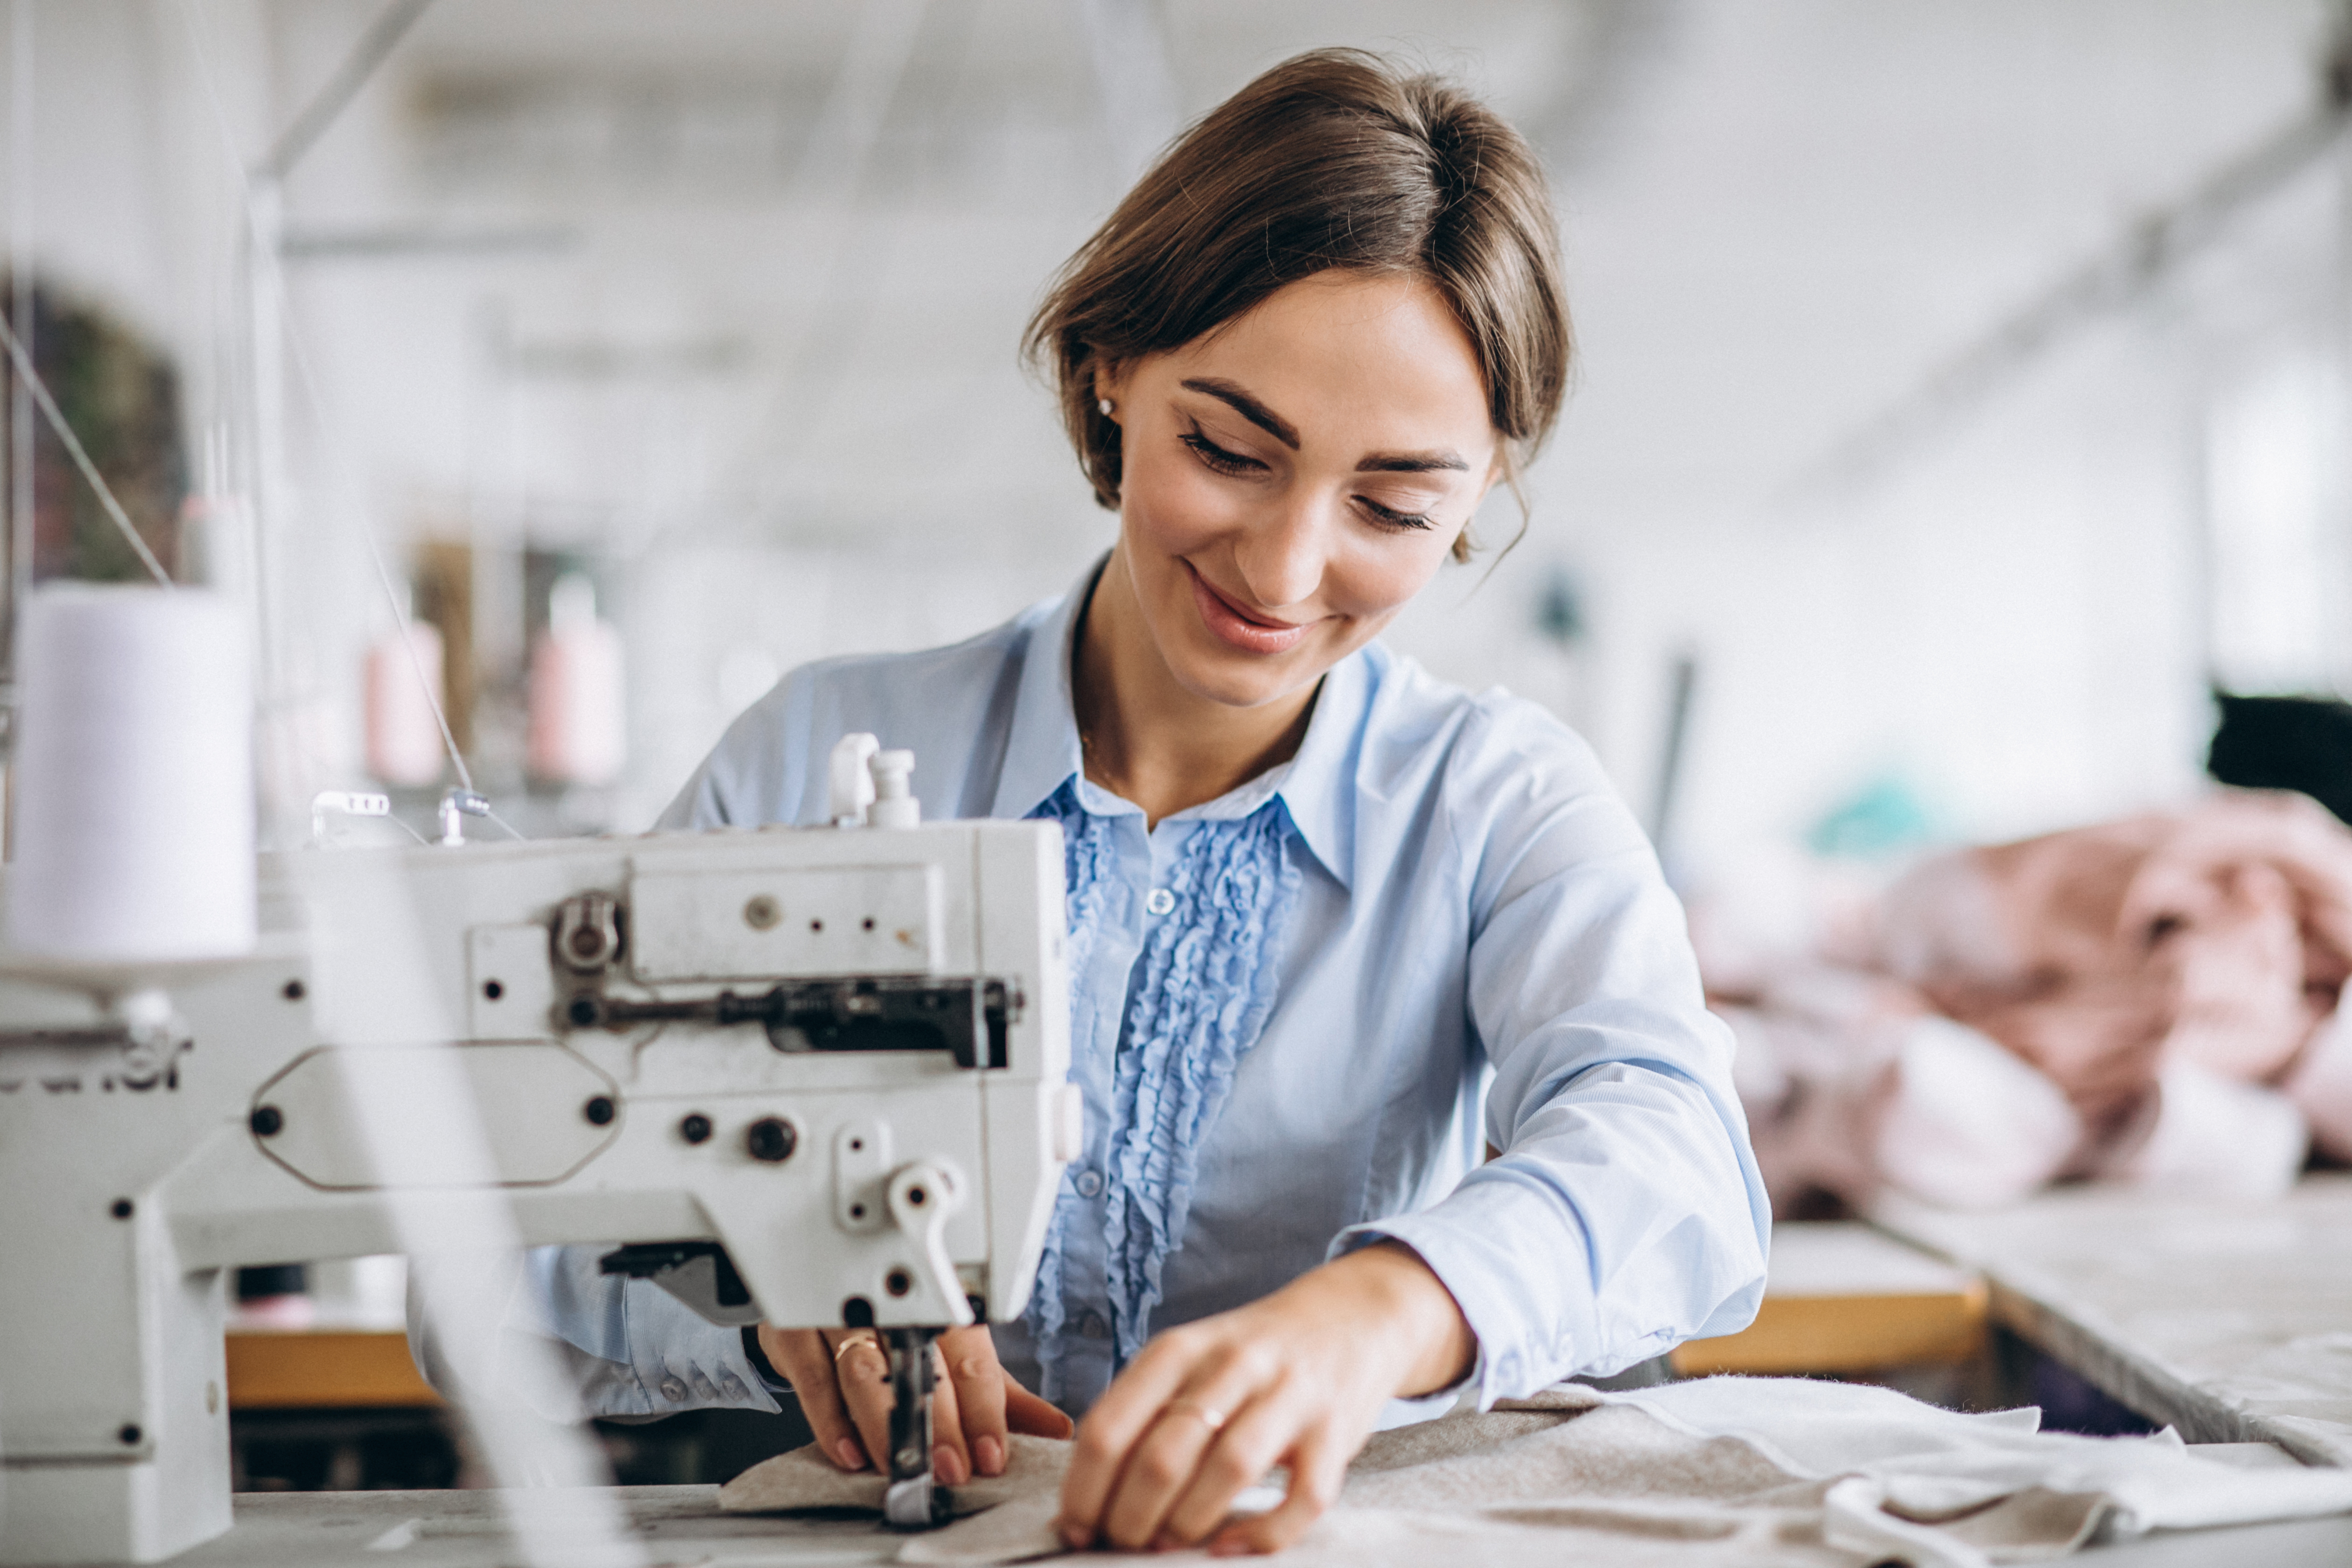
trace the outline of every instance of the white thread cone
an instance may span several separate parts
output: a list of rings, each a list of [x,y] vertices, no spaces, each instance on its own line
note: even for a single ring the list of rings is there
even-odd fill
[[[19,731],[16,746],[15,858],[6,879],[8,942],[17,952],[52,958],[106,963],[215,958],[250,951],[256,942],[255,842],[250,677],[244,630],[228,603],[204,590],[74,584],[45,585],[31,595],[21,634]]]

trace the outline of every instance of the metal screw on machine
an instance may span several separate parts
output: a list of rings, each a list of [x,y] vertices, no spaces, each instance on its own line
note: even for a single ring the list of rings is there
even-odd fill
[[[775,1117],[767,1117],[752,1122],[746,1131],[746,1148],[754,1159],[768,1163],[780,1163],[790,1158],[797,1145],[797,1133],[789,1122]]]
[[[586,1121],[594,1125],[601,1126],[610,1124],[616,1113],[614,1103],[609,1097],[599,1095],[588,1100],[583,1106],[583,1113]]]
[[[265,1138],[274,1136],[283,1129],[284,1121],[282,1113],[274,1106],[264,1105],[254,1110],[249,1118],[249,1127],[256,1136]]]
[[[688,1113],[679,1122],[678,1132],[683,1141],[689,1144],[699,1144],[709,1140],[714,1131],[709,1118],[701,1112]]]
[[[782,919],[781,906],[773,897],[766,894],[759,894],[747,900],[743,910],[743,918],[746,924],[755,930],[765,931],[774,928]]]

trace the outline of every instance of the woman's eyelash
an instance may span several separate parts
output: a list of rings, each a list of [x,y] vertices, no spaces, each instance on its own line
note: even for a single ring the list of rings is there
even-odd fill
[[[1196,428],[1179,437],[1212,470],[1231,476],[1260,471],[1265,466],[1255,459],[1221,448]],[[1399,530],[1425,530],[1434,527],[1433,520],[1423,513],[1401,513],[1367,497],[1354,498],[1380,525]]]
[[[1263,467],[1255,460],[1220,447],[1196,430],[1183,435],[1180,437],[1211,469],[1226,474],[1239,474],[1252,471]]]
[[[1407,513],[1396,511],[1367,497],[1360,496],[1356,500],[1371,514],[1375,521],[1385,526],[1401,529],[1426,530],[1434,526],[1433,520],[1424,513]]]

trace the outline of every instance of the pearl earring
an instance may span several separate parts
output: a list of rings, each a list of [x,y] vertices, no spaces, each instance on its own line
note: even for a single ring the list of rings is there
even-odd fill
[[[1097,405],[1099,412],[1107,417],[1112,415],[1114,408],[1112,402],[1108,397],[1098,398]]]

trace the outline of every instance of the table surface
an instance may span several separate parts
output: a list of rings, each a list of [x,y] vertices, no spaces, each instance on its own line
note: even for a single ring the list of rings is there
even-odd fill
[[[2055,1190],[2011,1209],[1963,1215],[1890,1202],[1872,1215],[1890,1231],[1988,1277],[1994,1316],[2145,1416],[2176,1425],[2190,1442],[2273,1441],[2310,1463],[2352,1465],[2352,1173],[2308,1176],[2285,1198],[2260,1202],[2212,1201],[2092,1186]]]
[[[1985,1344],[1989,1319],[1986,1287],[1977,1273],[1937,1260],[1864,1224],[1841,1222],[1790,1222],[1775,1226],[1766,1295],[1754,1322],[1738,1334],[1685,1343],[1674,1352],[1674,1365],[1683,1376],[1726,1373],[1770,1375],[1802,1373],[1868,1373],[1919,1364],[1967,1361]]]
[[[277,1410],[329,1407],[359,1408],[405,1408],[436,1406],[443,1402],[415,1368],[404,1331],[313,1327],[298,1329],[231,1329],[225,1337],[228,1404],[233,1410]]]
[[[501,1495],[491,1490],[255,1494],[236,1498],[236,1523],[229,1533],[173,1560],[173,1568],[511,1568],[521,1560],[504,1521]],[[614,1488],[603,1494],[616,1503],[641,1548],[635,1563],[671,1568],[853,1568],[893,1561],[901,1539],[866,1520],[731,1515],[718,1510],[714,1486]],[[2077,1558],[2090,1568],[2208,1568],[2221,1561],[2234,1568],[2293,1568],[2352,1562],[2352,1516],[2240,1529],[2160,1534],[2093,1550]],[[587,1568],[623,1559],[596,1552],[599,1538],[559,1532],[536,1557]],[[560,1494],[540,1493],[555,1519],[577,1518],[583,1510]]]

